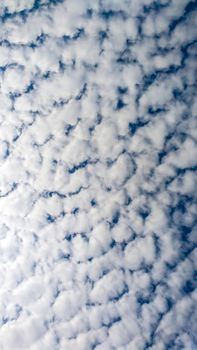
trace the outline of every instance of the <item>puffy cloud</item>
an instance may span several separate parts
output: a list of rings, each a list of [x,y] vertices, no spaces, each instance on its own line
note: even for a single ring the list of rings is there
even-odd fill
[[[196,1],[108,0],[104,1],[74,0],[4,0],[0,5],[0,179],[0,349],[59,350],[71,349],[84,350],[139,350],[192,349],[196,348],[196,296],[194,272],[196,268],[196,164],[197,154],[196,139],[195,64],[196,36],[195,31]]]

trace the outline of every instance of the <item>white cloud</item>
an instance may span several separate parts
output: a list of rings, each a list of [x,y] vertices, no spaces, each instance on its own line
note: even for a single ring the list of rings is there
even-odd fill
[[[168,348],[193,350],[196,344],[194,307],[196,300],[194,281],[196,232],[196,155],[195,51],[195,4],[186,0],[181,2],[161,0],[157,2],[151,0],[97,1],[84,0],[50,1],[4,0],[0,7],[0,180],[0,349],[59,350],[108,350],[116,348],[120,350],[164,350]]]

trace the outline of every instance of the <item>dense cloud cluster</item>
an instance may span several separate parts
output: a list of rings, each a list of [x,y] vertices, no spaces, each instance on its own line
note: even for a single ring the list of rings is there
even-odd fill
[[[195,284],[197,225],[196,171],[197,167],[196,76],[196,40],[197,1],[181,0],[3,0],[0,4],[0,350],[169,350],[194,350],[197,346],[197,321]]]

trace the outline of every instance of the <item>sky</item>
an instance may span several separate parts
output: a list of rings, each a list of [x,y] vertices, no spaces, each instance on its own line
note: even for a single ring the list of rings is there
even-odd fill
[[[197,294],[196,290],[197,250],[197,120],[196,116],[197,36],[197,0],[1,0],[0,5],[0,350],[197,350]]]

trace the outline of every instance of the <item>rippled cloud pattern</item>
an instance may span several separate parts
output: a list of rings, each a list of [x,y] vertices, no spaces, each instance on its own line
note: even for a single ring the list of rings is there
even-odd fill
[[[197,197],[196,193],[197,147],[196,91],[197,57],[197,0],[1,0],[0,5],[0,350],[197,350],[196,274],[197,260]]]

